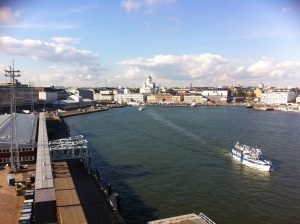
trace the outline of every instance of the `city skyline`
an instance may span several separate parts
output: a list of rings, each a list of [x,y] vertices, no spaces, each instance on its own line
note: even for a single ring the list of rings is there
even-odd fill
[[[91,86],[118,86],[139,87],[150,73],[156,83],[165,86],[188,86],[191,82],[194,86],[255,85],[262,82],[270,86],[300,86],[300,32],[298,28],[300,20],[300,4],[296,1],[231,1],[193,1],[185,2],[181,0],[138,0],[104,1],[98,2],[93,0],[81,1],[58,1],[44,2],[29,0],[21,3],[14,1],[5,1],[0,3],[0,71],[8,68],[14,58],[16,67],[22,71],[21,82],[34,82],[38,85]],[[9,81],[1,74],[0,82]]]

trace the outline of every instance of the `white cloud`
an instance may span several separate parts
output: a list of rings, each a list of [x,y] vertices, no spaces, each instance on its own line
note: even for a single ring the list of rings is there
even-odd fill
[[[67,24],[47,24],[29,23],[16,23],[14,24],[7,24],[1,25],[0,23],[0,28],[12,28],[29,29],[27,28],[34,29],[44,29],[61,30],[66,30],[75,29],[79,27],[77,25]]]
[[[89,51],[76,48],[67,44],[68,43],[72,43],[80,40],[67,37],[56,37],[53,39],[60,43],[51,43],[38,40],[27,39],[21,40],[7,36],[2,36],[0,39],[0,54],[4,55],[19,56],[47,63],[51,65],[39,71],[33,70],[27,77],[38,83],[45,85],[56,85],[58,84],[67,86],[75,83],[79,86],[89,84],[93,84],[103,72],[103,68],[99,65],[99,57],[96,53]],[[22,80],[26,80],[26,71],[23,77],[22,74]],[[27,67],[23,70],[29,69]]]
[[[57,63],[80,64],[92,64],[98,61],[98,55],[95,53],[90,51],[84,50],[79,49],[69,45],[64,44],[50,43],[37,40],[28,39],[22,40],[7,36],[0,36],[0,44],[1,54],[14,55],[26,57],[29,57],[35,60],[41,60],[53,62]]]
[[[200,55],[157,55],[152,58],[147,59],[141,58],[133,59],[120,62],[120,64],[130,66],[129,70],[134,67],[139,68],[142,72],[147,73],[152,73],[162,78],[174,80],[182,80],[201,79],[199,78],[206,79],[210,75],[218,74],[218,75],[227,73],[230,66],[230,62],[221,56],[210,54],[202,54]]]
[[[13,10],[9,7],[0,7],[0,23],[2,23],[2,24],[14,22],[20,14],[20,11],[17,11],[13,12]]]
[[[128,12],[136,11],[140,9],[142,9],[147,13],[149,14],[152,13],[155,8],[168,6],[169,5],[175,2],[175,0],[122,0],[121,3],[121,7],[123,8]]]
[[[125,9],[125,10],[129,12],[138,10],[141,6],[141,2],[140,1],[132,0],[123,0],[121,3],[121,7]]]
[[[233,60],[227,59],[219,55],[211,54],[202,54],[198,55],[157,55],[152,58],[139,58],[122,61],[119,64],[127,66],[127,70],[122,77],[125,79],[137,79],[139,76],[142,81],[149,72],[161,82],[176,83],[180,83],[185,84],[189,81],[197,83],[199,85],[213,86],[220,85],[240,84],[245,85],[256,85],[257,83],[264,82],[270,85],[276,85],[283,83],[296,85],[300,85],[300,61],[277,61],[273,59],[264,57],[257,61],[249,65],[238,65]]]
[[[291,7],[283,7],[282,9],[281,7],[281,12],[284,13],[288,13],[293,11],[293,8]]]
[[[62,37],[53,37],[52,40],[57,43],[60,44],[64,44],[75,43],[79,43],[80,39],[78,38]]]

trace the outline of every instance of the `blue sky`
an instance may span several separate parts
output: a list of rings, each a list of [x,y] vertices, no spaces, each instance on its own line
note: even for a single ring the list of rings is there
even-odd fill
[[[22,82],[32,81],[39,85],[90,86],[140,86],[150,73],[155,81],[164,86],[187,86],[192,82],[194,86],[255,85],[262,82],[267,85],[280,86],[300,86],[300,5],[299,1],[261,0],[230,1],[216,0],[114,0],[98,1],[94,0],[72,1],[34,1],[26,0],[22,1],[0,1],[0,70],[8,67],[14,59],[18,69],[22,70]],[[0,81],[5,81],[5,77],[1,76]]]

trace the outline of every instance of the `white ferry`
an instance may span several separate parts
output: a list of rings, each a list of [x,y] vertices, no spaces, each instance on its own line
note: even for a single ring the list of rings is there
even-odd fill
[[[242,145],[237,142],[235,146],[232,150],[232,155],[233,159],[237,160],[241,163],[245,165],[250,167],[255,168],[262,171],[269,171],[273,162],[266,160],[263,159],[261,149],[251,147],[246,145]]]

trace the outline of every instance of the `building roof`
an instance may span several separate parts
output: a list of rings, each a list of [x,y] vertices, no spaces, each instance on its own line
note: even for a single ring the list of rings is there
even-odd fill
[[[77,101],[71,100],[59,100],[53,103],[56,104],[63,105],[67,104],[71,104],[78,103]]]
[[[16,123],[17,127],[16,130],[16,134],[19,146],[20,145],[31,145],[35,144],[35,140],[37,125],[37,115],[35,114],[17,114],[16,117]],[[5,148],[9,146],[10,146],[11,138],[11,125],[12,123],[10,119],[10,114],[6,114],[4,115],[0,115],[0,148]]]

